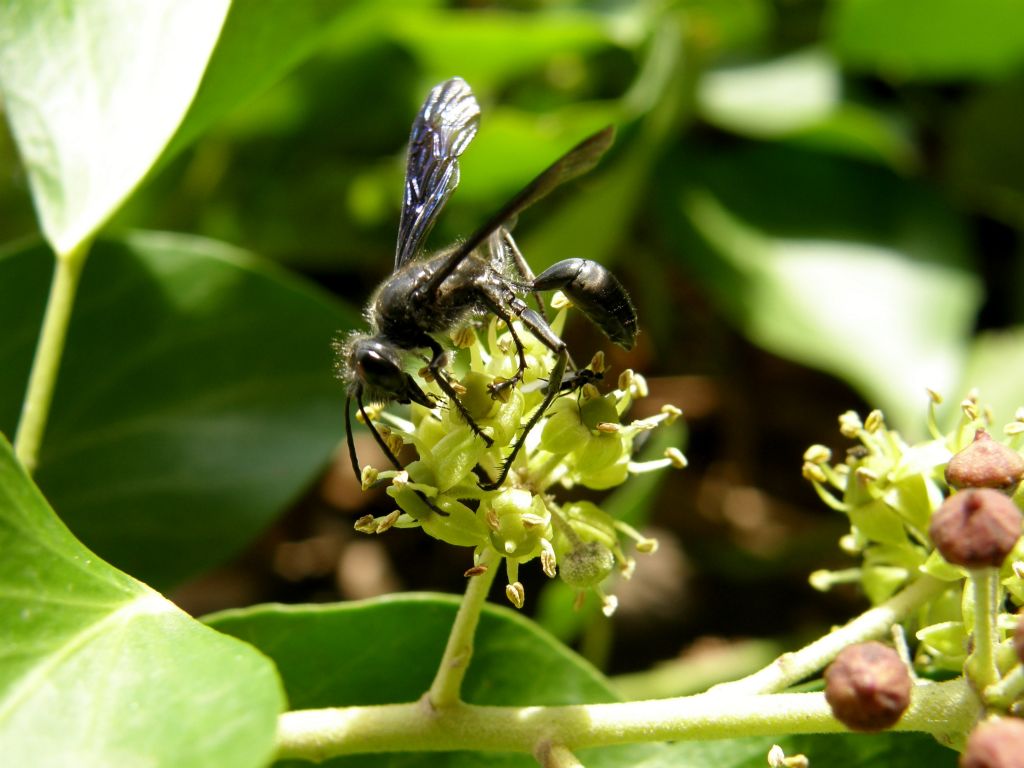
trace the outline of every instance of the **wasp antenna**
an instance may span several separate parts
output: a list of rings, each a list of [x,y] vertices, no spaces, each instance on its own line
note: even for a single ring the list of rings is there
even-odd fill
[[[361,472],[358,463],[351,420],[351,395],[347,395],[345,403],[345,422],[347,443],[349,451],[350,459],[357,481],[361,484],[362,480]]]

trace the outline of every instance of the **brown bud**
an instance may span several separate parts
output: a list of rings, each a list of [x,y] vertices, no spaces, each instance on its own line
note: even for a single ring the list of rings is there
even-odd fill
[[[845,647],[825,671],[825,697],[835,717],[853,731],[878,731],[892,726],[898,721],[909,705],[912,682],[906,666],[895,650],[878,642],[867,642]]]
[[[978,429],[972,443],[951,458],[946,468],[945,477],[950,486],[956,488],[992,488],[1012,494],[1024,475],[1024,458],[1013,449],[995,440],[986,431]]]
[[[975,488],[957,492],[945,500],[932,517],[929,533],[937,549],[948,562],[970,568],[1001,565],[1020,537],[1022,516],[1015,504],[1004,493],[986,488]]]
[[[968,738],[965,749],[959,760],[960,768],[1024,768],[1024,721],[1016,718],[1004,718],[981,723],[973,730]]]

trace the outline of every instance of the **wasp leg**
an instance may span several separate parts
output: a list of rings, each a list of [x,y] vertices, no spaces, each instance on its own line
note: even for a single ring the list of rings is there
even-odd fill
[[[565,342],[558,337],[539,313],[531,309],[518,296],[508,303],[508,311],[503,307],[496,297],[488,295],[486,299],[489,304],[494,305],[499,316],[508,323],[508,314],[515,314],[537,339],[556,354],[556,360],[549,374],[544,400],[534,411],[520,435],[514,444],[511,452],[504,460],[497,478],[493,481],[479,484],[483,490],[495,490],[503,484],[518,453],[521,449],[527,436],[545,414],[560,390],[568,359],[568,352]]]
[[[359,412],[374,438],[388,459],[397,470],[403,469],[397,457],[381,436],[366,412],[361,395],[357,395],[356,399]],[[362,482],[362,474],[358,466],[350,417],[350,398],[346,398],[346,425],[348,445],[353,468],[360,483]],[[428,508],[442,516],[448,516],[448,513],[438,507],[418,489],[413,492],[421,499]]]
[[[510,378],[491,384],[489,388],[493,398],[499,398],[503,392],[519,383],[522,379],[527,367],[524,347],[521,340],[512,323],[511,315],[494,296],[484,291],[482,297],[483,301],[498,318],[504,322],[510,333],[516,348],[519,364],[516,373]]]
[[[572,258],[556,263],[537,276],[532,285],[533,290],[562,290],[576,306],[614,342],[627,349],[631,349],[635,342],[637,331],[637,320],[636,311],[626,290],[614,275],[601,265],[591,260]]]
[[[433,337],[426,336],[423,346],[430,347],[433,356],[428,363],[428,369],[442,390],[465,420],[473,432],[484,441],[488,448],[493,444],[493,439],[486,435],[466,409],[443,369],[444,351],[440,344]]]

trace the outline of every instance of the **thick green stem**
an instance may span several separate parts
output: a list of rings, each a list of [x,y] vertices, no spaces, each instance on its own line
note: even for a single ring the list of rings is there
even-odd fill
[[[978,690],[983,691],[999,679],[995,656],[995,649],[998,642],[998,629],[995,619],[997,609],[999,585],[998,580],[998,572],[995,568],[987,567],[969,571],[969,580],[973,591],[974,613],[974,649],[967,662],[966,670],[974,681]]]
[[[39,452],[44,435],[77,288],[90,243],[86,241],[70,252],[57,257],[46,308],[14,443],[16,456],[29,473],[33,473],[37,465]]]
[[[710,694],[759,694],[780,691],[816,673],[833,660],[839,651],[850,644],[887,636],[893,626],[919,607],[943,591],[948,584],[928,576],[923,576],[890,599],[867,611],[847,624],[797,651],[781,655],[770,665],[748,677],[712,688]]]
[[[740,696],[727,696],[707,693],[689,697],[624,703],[547,707],[490,707],[456,702],[442,711],[426,706],[424,701],[405,704],[298,711],[282,714],[278,726],[278,757],[319,761],[339,755],[384,752],[469,750],[534,753],[546,743],[562,745],[566,750],[631,743],[682,740],[704,740],[750,736],[843,732],[845,728],[834,718],[822,692]],[[946,744],[956,742],[969,730],[979,711],[979,701],[964,677],[941,683],[922,682],[915,687],[909,709],[893,730],[927,732]]]
[[[425,697],[435,710],[450,707],[460,702],[461,685],[472,657],[474,637],[480,614],[498,569],[500,558],[494,550],[486,548],[479,564],[487,569],[483,573],[470,578],[466,591],[460,605],[441,661],[434,680]]]

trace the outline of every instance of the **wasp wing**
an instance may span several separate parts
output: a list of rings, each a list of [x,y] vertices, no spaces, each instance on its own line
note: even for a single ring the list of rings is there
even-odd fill
[[[408,150],[404,193],[395,258],[396,270],[413,258],[419,251],[442,209],[459,182],[458,158],[477,134],[480,108],[468,84],[462,78],[454,77],[436,86],[431,90],[412,125]]]
[[[451,253],[447,262],[432,278],[433,285],[440,285],[466,257],[506,223],[560,185],[591,170],[610,147],[614,139],[614,126],[608,126],[579,143],[540,174],[517,194],[472,235]]]

